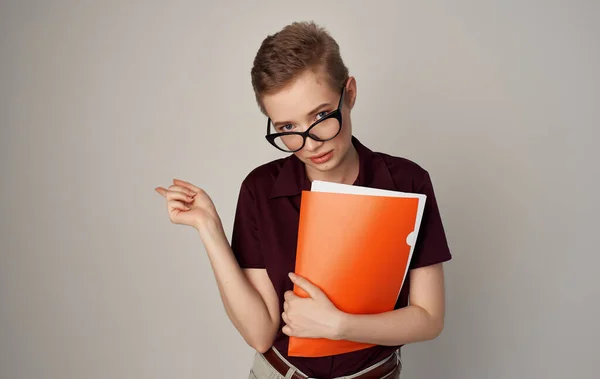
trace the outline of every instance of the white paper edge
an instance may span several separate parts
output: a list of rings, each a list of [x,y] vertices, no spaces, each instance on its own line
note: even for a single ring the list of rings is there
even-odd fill
[[[314,180],[311,185],[311,191],[318,192],[339,193],[360,195],[398,197],[407,198],[418,198],[418,206],[414,230],[409,235],[413,234],[412,243],[407,242],[411,248],[410,249],[409,255],[400,290],[397,297],[397,302],[404,284],[411,261],[416,242],[419,232],[426,200],[426,195],[422,194],[395,191],[359,186],[338,183]]]

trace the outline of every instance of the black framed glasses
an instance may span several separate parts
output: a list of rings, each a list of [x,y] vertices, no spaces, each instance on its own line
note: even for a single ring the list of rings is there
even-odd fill
[[[267,133],[265,137],[273,146],[282,151],[287,152],[295,152],[300,150],[304,147],[307,137],[319,142],[323,142],[333,139],[340,133],[342,126],[342,117],[341,108],[343,101],[345,90],[345,83],[342,87],[339,103],[336,110],[332,111],[315,122],[304,132],[284,132],[269,134],[272,125],[271,118],[267,119]]]

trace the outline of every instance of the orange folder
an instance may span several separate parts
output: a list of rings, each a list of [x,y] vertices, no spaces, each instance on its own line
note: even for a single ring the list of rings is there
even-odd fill
[[[374,314],[393,310],[404,281],[418,232],[426,195],[411,194],[316,181],[311,190],[302,192],[299,224],[295,273],[306,278],[322,290],[342,312],[357,314]],[[364,349],[374,345],[346,341],[290,337],[288,356],[317,357],[335,355]],[[294,285],[294,292],[301,297],[308,297],[304,290]]]

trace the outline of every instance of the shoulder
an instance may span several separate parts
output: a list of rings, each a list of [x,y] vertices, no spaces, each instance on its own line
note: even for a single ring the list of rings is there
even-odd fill
[[[374,152],[374,155],[383,162],[398,189],[402,191],[408,191],[417,190],[427,183],[430,180],[428,171],[423,166],[416,162],[407,158],[393,155],[381,152]]]
[[[385,153],[380,152],[376,152],[375,155],[380,157],[385,163],[387,167],[390,171],[390,173],[398,175],[409,175],[419,177],[421,177],[428,172],[418,163],[405,157],[395,156]]]
[[[242,187],[244,187],[252,192],[270,192],[276,180],[284,166],[291,157],[286,157],[273,160],[262,164],[251,170],[245,177],[242,182]]]

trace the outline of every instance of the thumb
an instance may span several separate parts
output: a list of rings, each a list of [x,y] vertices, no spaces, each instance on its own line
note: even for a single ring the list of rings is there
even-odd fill
[[[289,276],[292,282],[302,289],[313,299],[315,299],[319,297],[322,291],[308,280],[305,278],[300,276],[293,273],[289,273]]]

